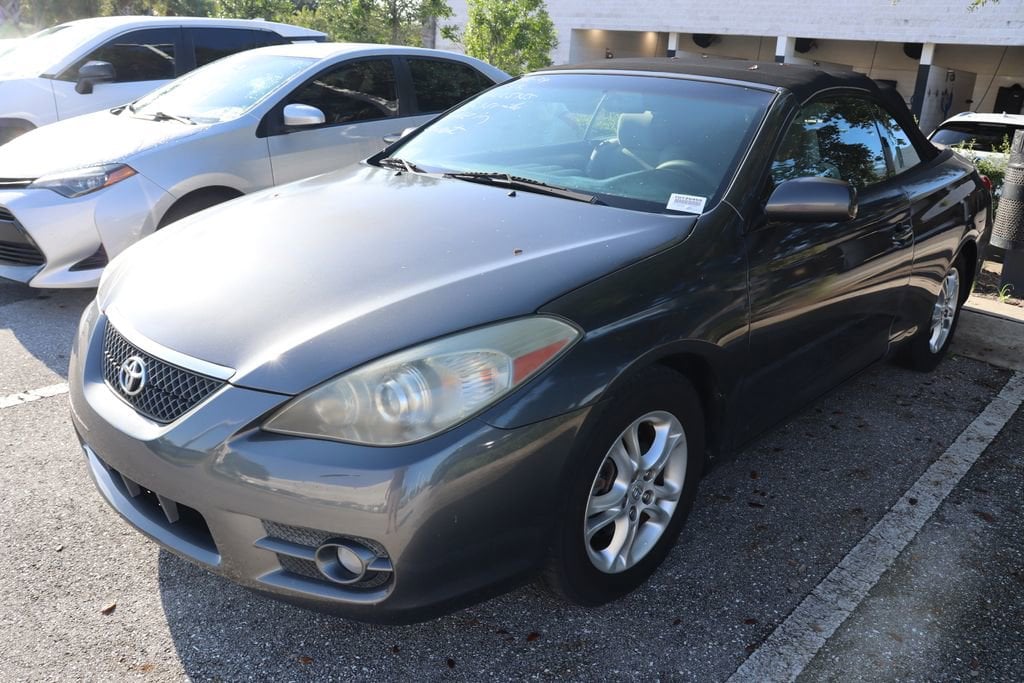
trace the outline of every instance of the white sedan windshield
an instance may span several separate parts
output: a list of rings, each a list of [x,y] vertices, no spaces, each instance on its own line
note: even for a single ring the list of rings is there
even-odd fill
[[[215,123],[239,117],[279,87],[303,71],[315,60],[310,58],[252,53],[241,53],[212,63],[174,81],[138,100],[130,107],[130,114],[138,116],[164,116],[183,117],[197,123]]]

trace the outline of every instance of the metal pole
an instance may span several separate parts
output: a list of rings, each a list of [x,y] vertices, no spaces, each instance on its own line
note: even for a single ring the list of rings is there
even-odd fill
[[[1004,181],[991,239],[991,244],[1006,250],[1001,277],[1000,288],[1010,287],[1009,293],[1017,297],[1024,297],[1024,130],[1019,130],[1014,134],[1010,157]]]

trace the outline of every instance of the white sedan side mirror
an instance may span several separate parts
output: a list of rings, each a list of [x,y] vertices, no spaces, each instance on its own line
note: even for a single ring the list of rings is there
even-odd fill
[[[310,105],[300,104],[289,104],[284,107],[283,114],[283,122],[286,127],[301,127],[317,125],[325,123],[325,114],[319,109]]]

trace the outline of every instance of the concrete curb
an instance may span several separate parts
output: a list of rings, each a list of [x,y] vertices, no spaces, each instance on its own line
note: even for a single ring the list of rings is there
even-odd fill
[[[951,349],[953,353],[1004,368],[1015,370],[1024,370],[1024,309],[976,297],[970,297],[962,309],[960,319]]]

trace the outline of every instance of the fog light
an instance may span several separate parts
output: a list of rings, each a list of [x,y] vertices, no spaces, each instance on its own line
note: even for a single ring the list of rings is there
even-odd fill
[[[365,565],[356,552],[347,546],[339,546],[337,550],[337,558],[343,568],[355,575],[361,575],[365,570]]]
[[[381,571],[390,571],[390,564],[369,547],[352,538],[333,538],[326,541],[317,548],[315,559],[317,567],[323,576],[335,583],[348,585],[359,583],[370,578]]]

